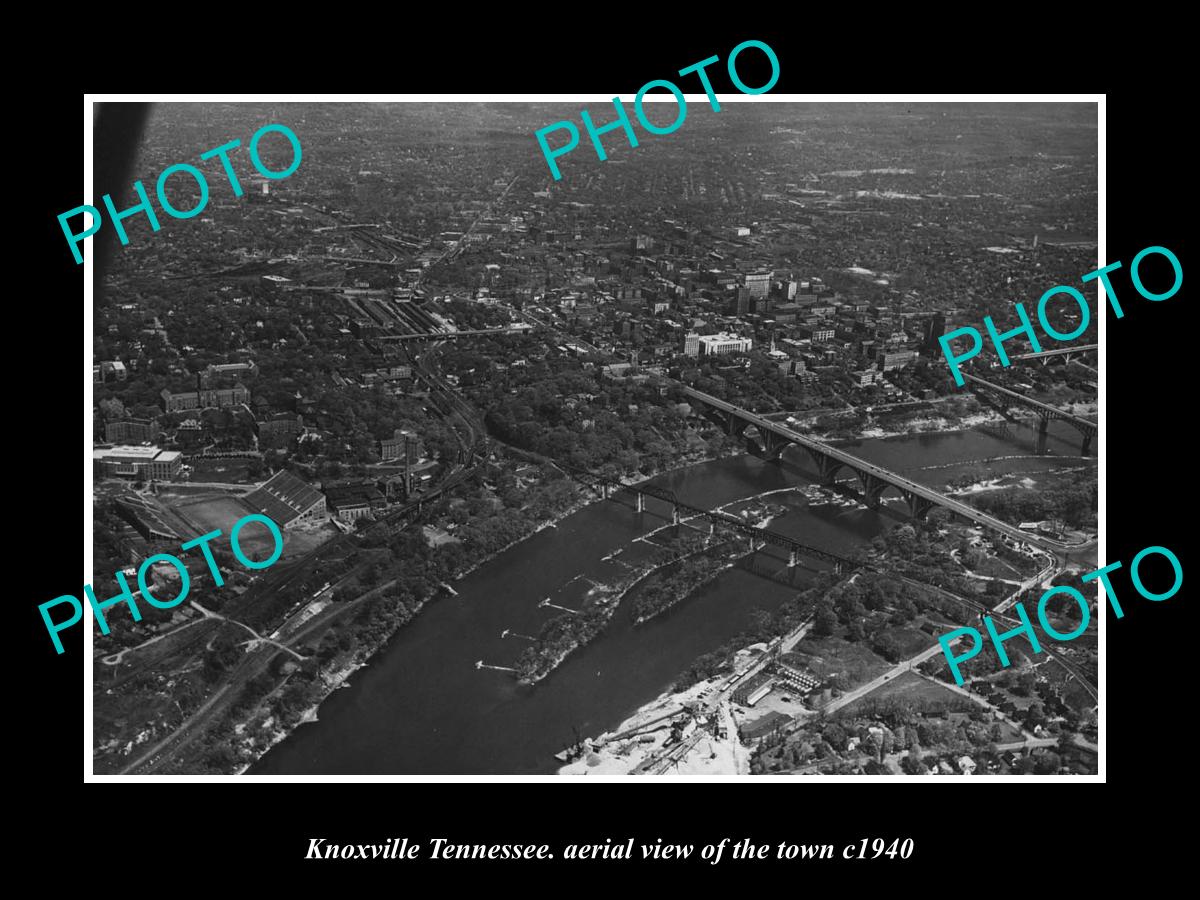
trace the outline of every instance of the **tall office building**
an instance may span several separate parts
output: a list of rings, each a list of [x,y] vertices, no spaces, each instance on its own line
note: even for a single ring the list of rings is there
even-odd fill
[[[686,356],[693,357],[698,357],[700,345],[700,335],[695,332],[689,332],[684,336],[683,351]]]
[[[765,298],[768,293],[773,272],[768,271],[766,272],[752,273],[745,275],[745,286],[749,289],[751,297],[758,298]]]
[[[930,354],[936,354],[940,352],[939,338],[945,333],[945,316],[939,313],[931,316],[925,323],[923,346]]]
[[[735,297],[730,307],[731,314],[739,316],[750,314],[754,309],[753,304],[754,298],[750,290],[745,287],[738,287],[735,293]]]

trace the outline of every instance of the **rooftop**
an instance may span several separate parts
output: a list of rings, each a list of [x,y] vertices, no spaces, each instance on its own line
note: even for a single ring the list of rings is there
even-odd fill
[[[114,459],[119,458],[124,459],[148,461],[155,459],[162,452],[164,460],[169,461],[181,455],[176,451],[163,451],[157,446],[118,445],[107,448],[98,448],[93,450],[93,459]]]
[[[285,525],[306,512],[323,497],[316,489],[288,471],[281,470],[257,489],[246,495],[242,500],[257,511],[263,513],[280,525]]]

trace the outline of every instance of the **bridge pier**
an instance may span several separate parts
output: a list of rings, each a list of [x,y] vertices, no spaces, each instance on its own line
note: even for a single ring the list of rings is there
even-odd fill
[[[1084,437],[1084,456],[1090,446],[1088,432],[1096,433],[1096,423],[1061,409],[1054,407],[967,373],[964,378],[971,381],[982,401],[997,408],[1008,418],[1004,411],[1004,406],[1019,405],[1033,410],[1039,415],[1039,426],[1036,452],[1040,455],[1047,453],[1047,427],[1050,419],[1063,420],[1077,429]],[[1071,357],[1095,350],[1095,346],[1071,348],[1070,352],[1062,350],[1048,351],[1041,355],[1036,354],[1026,355],[1020,358],[1038,358],[1044,365],[1052,358],[1064,357],[1069,361]],[[1004,403],[993,403],[986,398],[989,392],[1005,399]]]
[[[887,482],[869,473],[859,472],[859,475],[867,505],[871,509],[878,509],[881,505],[881,495],[888,486]]]
[[[819,475],[820,483],[827,486],[831,485],[835,482],[837,473],[841,469],[843,464],[829,456],[810,449],[810,453],[817,465]]]
[[[673,525],[680,525],[684,513],[703,517],[708,523],[708,535],[715,535],[718,524],[731,529],[734,535],[743,534],[747,539],[747,550],[751,558],[768,543],[788,551],[788,571],[800,564],[800,555],[809,554],[820,560],[836,564],[836,571],[841,572],[843,566],[853,564],[825,550],[809,547],[788,536],[768,530],[760,529],[728,513],[701,508],[680,500],[673,491],[648,485],[641,487],[625,485],[564,465],[564,470],[579,482],[594,487],[598,486],[607,498],[614,498],[619,491],[628,490],[634,494],[638,513],[644,512],[646,494],[671,505]],[[777,578],[783,574],[781,570],[770,575]]]
[[[935,504],[931,501],[908,491],[902,491],[902,495],[907,504],[909,511],[911,517],[915,519],[924,519]]]
[[[1084,434],[1081,449],[1081,455],[1086,456],[1090,455],[1091,444],[1095,435],[1093,434]]]
[[[788,441],[770,431],[761,432],[765,458],[769,460],[778,460],[786,446]]]

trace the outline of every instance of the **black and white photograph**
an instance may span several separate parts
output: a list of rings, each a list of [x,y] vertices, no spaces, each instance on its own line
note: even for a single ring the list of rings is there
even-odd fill
[[[272,8],[197,23],[175,8],[91,9],[21,33],[10,115],[10,165],[6,529],[15,633],[8,724],[16,882],[207,894],[585,896],[1021,892],[1178,876],[1190,847],[1173,814],[1187,783],[1194,609],[1188,598],[1196,327],[1184,286],[1191,209],[1186,30],[1161,11],[1115,17],[1073,9],[553,6]]]
[[[70,597],[39,596],[48,653],[84,636],[90,778],[184,776],[194,780],[359,776],[515,776],[542,781],[629,780],[1103,779],[1101,624],[1119,615],[1101,586],[1103,436],[1101,327],[1124,329],[1112,305],[1168,307],[1180,249],[1146,241],[1104,277],[1101,95],[908,99],[896,95],[813,101],[726,80],[724,50],[711,70],[719,100],[691,74],[614,100],[407,96],[401,99],[202,98],[95,102],[96,191],[60,220],[62,257],[90,278],[90,585]],[[1169,595],[1174,558],[1147,529],[1143,597]]]

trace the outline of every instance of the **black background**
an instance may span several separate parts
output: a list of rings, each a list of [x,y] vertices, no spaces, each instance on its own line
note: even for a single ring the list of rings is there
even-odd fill
[[[22,662],[9,669],[16,700],[7,731],[20,757],[10,764],[27,844],[62,860],[77,852],[96,884],[117,885],[132,876],[216,887],[255,873],[258,890],[375,882],[398,891],[419,888],[401,878],[414,862],[303,862],[309,837],[340,844],[449,836],[453,842],[577,843],[627,839],[698,844],[749,837],[757,843],[856,843],[864,837],[914,838],[917,850],[908,862],[656,863],[652,873],[669,879],[729,877],[744,891],[854,890],[864,876],[898,884],[916,874],[927,890],[969,890],[1003,881],[1019,892],[1050,886],[1035,875],[1045,867],[1070,880],[1147,849],[1156,861],[1171,856],[1172,825],[1162,822],[1187,782],[1191,758],[1188,587],[1161,604],[1137,598],[1127,578],[1128,562],[1145,545],[1166,545],[1191,572],[1181,513],[1192,502],[1193,322],[1185,320],[1187,287],[1161,304],[1142,300],[1128,283],[1128,261],[1145,246],[1169,246],[1188,270],[1183,229],[1195,191],[1182,95],[1172,77],[1182,58],[1131,29],[1100,34],[1026,8],[1018,27],[929,25],[903,31],[846,11],[844,21],[818,23],[798,7],[794,24],[764,28],[761,15],[735,16],[701,36],[647,28],[617,15],[618,35],[600,36],[563,23],[554,34],[512,36],[528,26],[514,10],[507,32],[423,33],[414,21],[373,39],[366,18],[302,42],[271,24],[248,21],[233,32],[209,33],[204,70],[116,67],[89,76],[88,88],[106,91],[603,92],[629,99],[640,85],[716,53],[723,61],[710,69],[717,93],[730,92],[722,64],[733,45],[751,37],[776,50],[783,74],[772,92],[895,91],[895,99],[937,91],[1107,91],[1107,258],[1126,263],[1113,279],[1127,315],[1107,313],[1106,368],[1107,558],[1126,563],[1113,579],[1127,616],[1107,619],[1106,784],[1070,786],[1070,780],[1003,783],[878,780],[710,783],[575,783],[238,784],[216,790],[168,781],[83,785],[86,737],[82,731],[82,635],[68,633],[66,654],[55,656],[36,604],[81,589],[74,548],[81,534],[79,361],[82,266],[75,266],[55,216],[81,203],[80,90],[64,83],[22,101],[22,131],[38,135],[9,177],[26,196],[9,220],[34,232],[10,231],[10,259],[21,274],[10,293],[8,461],[9,571],[19,573],[11,603]],[[521,885],[588,893],[613,876],[634,891],[650,885],[636,861],[591,864],[433,863],[427,871],[493,880],[515,875]],[[738,58],[745,83],[764,83],[753,66],[756,50]],[[796,880],[763,880],[791,869]]]

